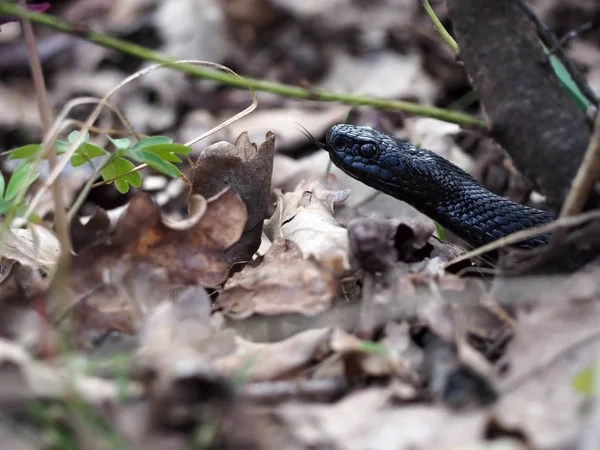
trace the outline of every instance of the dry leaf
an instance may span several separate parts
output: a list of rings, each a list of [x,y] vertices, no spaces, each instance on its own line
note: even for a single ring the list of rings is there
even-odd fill
[[[318,354],[323,354],[329,347],[329,341],[332,329],[324,328],[322,329],[313,329],[298,333],[285,340],[273,343],[256,343],[248,341],[240,337],[235,337],[236,347],[234,352],[215,361],[218,371],[225,376],[232,376],[238,373],[245,382],[274,380],[293,376],[308,367]]]
[[[110,271],[120,266],[119,273],[124,273],[122,265],[131,266],[144,262],[155,268],[166,269],[168,281],[173,284],[198,284],[206,286],[217,286],[225,280],[228,272],[228,266],[224,259],[224,252],[239,239],[246,221],[246,208],[238,195],[228,189],[208,200],[200,196],[190,198],[190,218],[178,223],[168,223],[164,220],[158,207],[148,195],[141,193],[134,197],[118,223],[114,236],[86,248],[73,259],[73,276],[76,292],[84,292],[111,279]]]
[[[334,205],[344,201],[350,194],[349,190],[336,190],[337,181],[332,174],[323,179],[307,183],[302,183],[292,192],[278,195],[277,210],[265,224],[265,232],[272,241],[280,238],[289,239],[297,244],[305,258],[312,257],[329,267],[331,271],[341,274],[351,271],[351,267],[349,259],[349,246],[347,230],[340,225],[334,218]]]
[[[499,383],[503,395],[495,410],[497,420],[506,428],[518,429],[529,437],[532,445],[539,448],[551,446],[559,442],[566,446],[580,442],[582,430],[582,409],[586,404],[586,397],[574,388],[573,382],[576,376],[588,368],[598,357],[600,329],[600,304],[597,299],[597,271],[585,275],[590,283],[584,283],[581,274],[564,280],[558,277],[541,277],[527,280],[521,285],[518,279],[513,280],[516,291],[527,291],[529,295],[539,292],[542,300],[518,313],[514,340],[510,344],[506,357],[508,364],[508,376]],[[587,297],[587,293],[593,293],[593,297]]]
[[[275,149],[275,134],[267,132],[266,140],[258,147],[253,143],[249,141],[247,133],[243,132],[233,145],[227,142],[219,142],[206,148],[199,157],[193,173],[193,187],[190,195],[199,194],[207,198],[217,194],[228,186],[241,197],[247,207],[248,217],[242,237],[226,253],[227,262],[231,265],[237,262],[250,260],[260,245],[264,220],[268,214],[271,179]]]
[[[349,450],[377,449],[382,450],[421,450],[443,448],[477,448],[476,444],[480,445],[485,430],[486,418],[485,413],[465,414],[458,414],[439,406],[422,405],[394,406],[396,402],[394,388],[363,389],[347,396],[339,402],[329,405],[315,405],[295,403],[287,403],[278,408],[275,413],[278,420],[289,434],[291,441],[301,448],[331,448]]]
[[[110,217],[105,210],[101,208],[97,208],[95,211],[84,224],[79,217],[74,218],[71,222],[70,232],[72,249],[75,253],[79,253],[83,248],[107,237],[111,223]]]
[[[3,237],[2,247],[0,249],[0,253],[3,258],[13,261],[19,262],[24,265],[37,269],[43,269],[48,273],[52,273],[58,259],[60,249],[60,245],[54,233],[45,226],[31,223],[27,229],[13,229],[7,230]]]
[[[419,261],[431,254],[432,246],[428,243],[435,229],[432,223],[409,219],[407,220],[368,218],[358,218],[352,220],[348,225],[348,231],[352,253],[359,266],[368,271],[377,272],[389,268],[398,261],[410,262]]]
[[[298,247],[293,241],[279,239],[274,242],[258,266],[248,265],[241,271],[235,274],[227,281],[215,304],[217,308],[223,309],[225,314],[230,318],[241,319],[255,314],[270,315],[293,314],[315,315],[329,308],[333,301],[337,292],[337,279],[334,275],[315,260],[304,258]]]

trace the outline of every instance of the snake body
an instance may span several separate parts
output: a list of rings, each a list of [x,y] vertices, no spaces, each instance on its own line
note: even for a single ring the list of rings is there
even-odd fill
[[[510,201],[487,190],[465,171],[434,152],[416,147],[410,143],[390,136],[370,127],[339,124],[333,126],[326,135],[324,147],[329,153],[333,163],[350,176],[384,193],[407,203],[443,226],[475,248],[520,230],[552,221],[553,217],[545,211]],[[546,234],[518,243],[520,248],[531,248],[546,244],[550,241],[552,235]]]

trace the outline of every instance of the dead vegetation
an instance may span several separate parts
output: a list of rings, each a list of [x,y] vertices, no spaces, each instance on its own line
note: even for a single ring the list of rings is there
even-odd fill
[[[57,126],[63,133],[88,128],[90,145],[108,149],[112,139],[163,135],[190,146],[191,164],[175,162],[183,177],[170,177],[153,166],[143,168],[143,183],[121,194],[92,166],[66,164],[61,176],[63,201],[69,214],[69,267],[58,267],[62,239],[53,230],[56,214],[45,160],[22,202],[38,218],[30,223],[3,221],[0,274],[0,448],[135,448],[304,449],[597,448],[599,406],[594,390],[600,333],[596,218],[588,212],[587,228],[564,227],[564,239],[539,259],[521,258],[500,248],[501,267],[489,253],[459,260],[467,249],[451,236],[441,237],[433,222],[402,202],[384,196],[328,166],[329,156],[301,133],[300,126],[319,139],[332,124],[346,121],[350,108],[334,103],[298,100],[258,92],[259,109],[242,117],[235,115],[249,104],[250,94],[166,70],[148,70],[124,85],[123,80],[147,64],[75,37],[39,27],[37,39],[52,108],[58,111],[75,98],[81,100]],[[520,129],[493,129],[497,122],[541,130],[563,116],[511,116],[501,103],[489,114],[499,90],[480,91],[483,106],[472,93],[465,69],[488,81],[488,62],[466,58],[459,65],[417,1],[164,0],[52,1],[51,13],[180,59],[211,61],[245,75],[301,86],[404,100],[456,110],[491,120],[492,136],[443,121],[370,108],[354,108],[348,118],[354,123],[368,124],[437,152],[476,176],[489,189],[514,200],[539,205],[545,192],[554,203],[567,194],[562,178],[572,177],[580,162],[572,159],[556,179],[522,167],[540,158],[550,166],[561,161],[536,153],[541,141],[516,158],[510,150],[532,138]],[[44,139],[26,50],[16,23],[2,25],[0,43],[0,150],[6,151]],[[561,37],[589,20],[596,25],[565,43],[566,53],[584,72],[591,90],[600,93],[600,7],[594,2],[531,1],[539,17]],[[576,111],[587,134],[574,137],[556,152],[576,145],[582,157],[592,129],[583,111]],[[112,90],[116,94],[98,108],[99,118],[84,98],[102,98]],[[445,2],[431,2],[444,25],[451,25]],[[8,181],[18,162],[2,156],[2,173]],[[468,46],[468,24],[457,27],[460,46]],[[570,270],[551,270],[559,259]],[[449,1],[451,14],[457,14],[459,1]]]

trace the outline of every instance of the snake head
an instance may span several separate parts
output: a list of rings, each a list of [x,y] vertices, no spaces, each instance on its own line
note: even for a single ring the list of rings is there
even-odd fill
[[[333,162],[344,171],[353,177],[364,181],[370,178],[375,179],[379,182],[389,182],[399,173],[403,171],[405,165],[410,163],[411,153],[418,150],[412,144],[392,138],[369,126],[357,126],[345,124],[336,124],[326,134],[324,148],[328,151]]]

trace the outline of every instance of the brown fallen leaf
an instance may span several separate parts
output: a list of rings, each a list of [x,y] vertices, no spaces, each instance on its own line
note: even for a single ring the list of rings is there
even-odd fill
[[[71,221],[70,228],[71,244],[74,252],[78,253],[84,248],[108,236],[108,234],[111,222],[107,212],[101,208],[97,208],[88,221],[84,224],[78,216]]]
[[[79,348],[93,348],[109,333],[115,333],[122,339],[124,335],[134,335],[144,318],[160,304],[170,299],[170,286],[165,269],[156,268],[147,263],[140,263],[132,267],[125,264],[112,268],[111,275],[112,284],[105,284],[80,300],[73,308],[72,320],[76,337],[76,342]]]
[[[278,195],[277,208],[272,217],[265,222],[265,232],[272,241],[281,238],[291,240],[297,244],[305,258],[312,257],[329,267],[331,271],[341,275],[349,273],[352,269],[349,256],[349,246],[347,230],[334,219],[334,205],[345,201],[350,194],[349,190],[337,190],[337,178],[330,174],[322,179],[300,183],[294,191]]]
[[[326,353],[329,348],[329,341],[332,330],[328,328],[308,330],[298,333],[291,337],[282,341],[271,343],[257,343],[246,340],[240,337],[235,338],[236,346],[235,351],[216,360],[215,365],[218,371],[225,376],[241,376],[245,382],[275,380],[294,376],[309,366],[317,356]]]
[[[298,246],[291,240],[279,239],[274,242],[258,265],[248,265],[241,271],[233,275],[226,283],[215,303],[215,307],[223,310],[225,315],[233,319],[242,319],[254,314],[271,315],[294,314],[315,315],[329,308],[337,292],[338,284],[336,276],[314,259],[304,259]]]
[[[268,215],[269,201],[275,144],[275,136],[272,132],[267,133],[265,142],[258,147],[248,139],[248,132],[243,132],[233,144],[224,141],[213,144],[204,150],[198,159],[193,174],[193,186],[190,195],[200,194],[206,198],[212,197],[229,186],[239,195],[246,205],[248,216],[243,235],[226,253],[226,260],[230,265],[238,262],[251,260],[253,255],[260,246],[264,221]]]
[[[190,217],[178,223],[169,223],[163,219],[160,210],[148,194],[140,193],[134,197],[120,219],[113,236],[86,248],[78,255],[73,258],[73,267],[72,276],[75,292],[82,293],[106,283],[111,283],[111,270],[118,268],[119,275],[124,273],[123,265],[132,267],[143,262],[154,268],[162,268],[166,270],[168,282],[172,284],[195,284],[207,286],[217,286],[226,279],[229,267],[224,258],[224,252],[240,238],[246,221],[246,207],[237,194],[228,189],[207,200],[200,196],[190,197]]]
[[[397,261],[412,262],[418,261],[430,255],[433,246],[428,243],[435,229],[432,223],[409,219],[405,220],[393,219],[368,218],[354,218],[348,225],[348,231],[352,253],[357,262],[363,269],[373,272],[382,271],[394,265]]]

